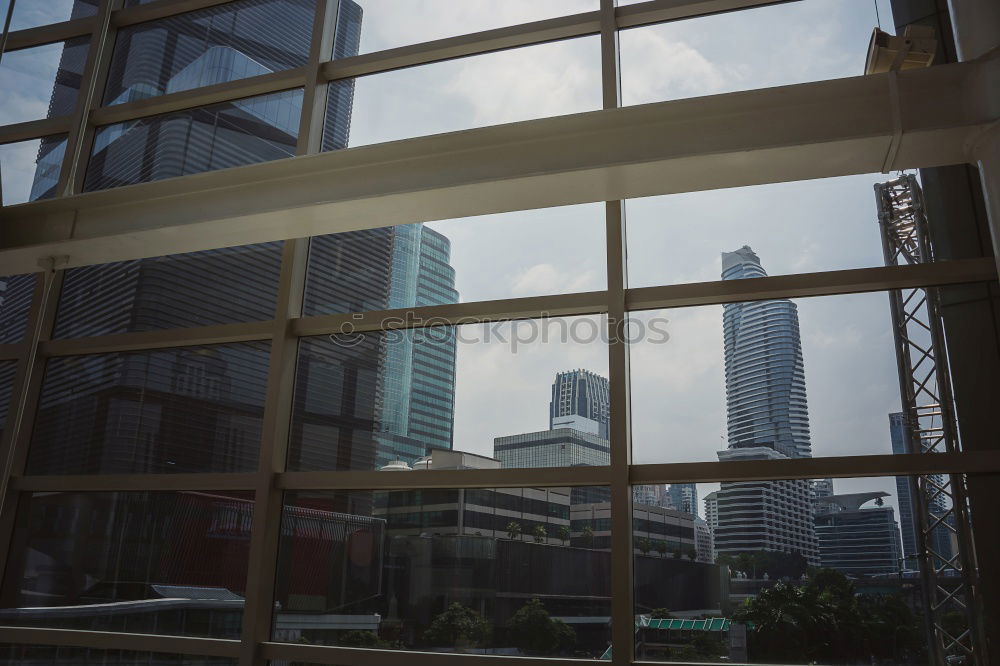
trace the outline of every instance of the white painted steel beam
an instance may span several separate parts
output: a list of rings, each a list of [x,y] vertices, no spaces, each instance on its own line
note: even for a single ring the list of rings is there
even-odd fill
[[[1000,111],[979,88],[995,78],[996,71],[979,61],[898,73],[898,86],[891,86],[889,75],[875,75],[592,112],[431,136],[295,158],[5,208],[0,214],[0,261],[9,273],[37,270],[37,259],[52,255],[69,255],[71,266],[414,222],[534,208],[877,171],[881,169],[895,134],[899,139],[894,169],[966,162],[969,142],[998,118]],[[890,98],[898,90],[898,106]]]

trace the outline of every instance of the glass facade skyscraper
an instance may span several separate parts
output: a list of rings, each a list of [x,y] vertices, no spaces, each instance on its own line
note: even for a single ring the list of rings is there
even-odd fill
[[[789,299],[725,304],[723,314],[728,450],[718,452],[720,460],[760,460],[811,457],[811,449],[804,368],[797,309]],[[716,552],[720,554],[762,550],[771,550],[802,554],[810,565],[819,565],[818,551],[813,518],[813,490],[809,480],[721,483],[717,501],[718,513],[714,536]],[[748,245],[737,250],[722,253],[722,280],[761,278],[767,275],[758,257]]]
[[[607,440],[610,408],[609,386],[607,378],[586,370],[578,369],[558,373],[552,387],[552,394],[550,404],[550,429],[564,426],[582,430],[597,427],[591,433]],[[580,421],[572,417],[579,417],[594,422]]]

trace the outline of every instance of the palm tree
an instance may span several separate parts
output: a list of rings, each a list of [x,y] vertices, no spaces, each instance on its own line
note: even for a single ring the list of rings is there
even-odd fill
[[[521,524],[515,521],[511,521],[506,525],[507,534],[508,538],[512,540],[519,539],[522,534],[522,529]]]

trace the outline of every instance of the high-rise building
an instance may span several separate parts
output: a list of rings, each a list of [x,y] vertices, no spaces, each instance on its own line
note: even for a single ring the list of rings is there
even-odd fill
[[[760,460],[811,457],[811,450],[804,366],[796,305],[787,299],[726,304],[723,319],[727,413],[728,450],[718,452],[720,460]],[[749,482],[723,482],[718,493],[717,527],[714,531],[715,549],[719,554],[763,550],[802,554],[811,565],[819,562],[813,520],[813,488],[808,480]],[[722,280],[758,278],[767,275],[758,257],[748,245],[735,251],[722,253]]]
[[[681,484],[670,484],[666,489],[666,496],[673,509],[693,514],[697,516],[699,512],[698,502],[697,485],[692,483],[685,483]]]
[[[695,545],[697,557],[697,561],[708,563],[714,563],[715,559],[714,552],[714,546],[712,532],[707,522],[703,519],[696,517],[694,522]]]
[[[918,518],[914,511],[913,499],[909,477],[901,476],[895,479],[900,514],[899,521],[902,538],[902,549],[907,568],[915,569],[918,565],[919,546],[918,535]],[[893,454],[905,454],[910,452],[909,441],[910,436],[905,416],[902,412],[889,413],[890,440]],[[954,550],[951,538],[952,533],[947,525],[939,525],[932,533],[930,546],[940,555],[947,559],[951,557]],[[948,509],[943,494],[938,494],[928,500],[927,508],[932,518],[946,513]],[[945,481],[942,475],[937,474],[930,477],[937,484],[942,487]]]
[[[609,435],[608,427],[610,414],[610,403],[608,379],[590,371],[579,369],[558,373],[552,387],[550,406],[550,429],[561,427],[570,427],[597,435],[604,439],[608,439]]]
[[[331,350],[307,343],[300,348],[299,393],[327,396],[327,405],[307,400],[292,431],[290,465],[308,469],[373,468],[399,457],[411,463],[432,448],[451,448],[454,404],[455,339],[443,329],[416,329],[375,336],[356,347]],[[159,31],[122,32],[115,53],[142,46],[171,53],[169,75],[149,70],[143,59],[118,58],[112,63],[114,85],[107,88],[108,103],[127,102],[295,67],[307,49],[314,13],[309,2],[292,0],[263,10],[251,2],[237,2],[175,16]],[[101,128],[97,134],[87,177],[87,189],[98,189],[294,155],[302,97],[291,91]],[[280,252],[277,243],[263,246],[211,250],[185,261],[141,261],[77,270],[79,308],[89,308],[85,295],[99,285],[105,297],[99,310],[88,315],[90,330],[70,334],[104,334],[216,323],[210,316],[217,303],[239,303],[261,311],[260,319],[270,318],[274,299],[267,296],[277,277]],[[315,237],[311,243],[304,309],[309,314],[415,307],[457,302],[449,239],[420,223]],[[346,148],[351,120],[354,79],[331,87],[325,121],[324,149]],[[339,3],[334,51],[339,58],[358,54],[363,10],[351,0]],[[260,12],[281,11],[280,23],[260,31]],[[60,65],[70,69],[79,57],[67,46]],[[52,105],[66,104],[64,86],[55,86]],[[34,189],[49,187],[47,172],[38,169]],[[225,20],[229,33],[216,35],[209,27]],[[190,293],[213,292],[213,302],[190,298]],[[248,442],[256,436],[252,427],[243,439]],[[349,414],[351,404],[366,405]],[[72,283],[63,296],[74,296]],[[237,469],[254,462],[240,460]]]
[[[791,458],[811,456],[811,448],[804,368],[796,304],[787,299],[725,304],[723,320],[728,431],[728,443],[731,448],[766,447],[776,450]],[[767,275],[758,257],[748,245],[735,251],[722,253],[722,279],[727,280],[763,277]]]
[[[494,457],[500,460],[504,468],[565,467],[585,465],[610,465],[610,453],[607,440],[586,432],[582,432],[571,428],[559,428],[550,430],[494,438]]]
[[[861,508],[873,499],[878,504],[888,493],[875,491],[859,493],[834,495],[819,498],[818,502],[824,507],[815,517],[816,533],[818,541],[821,565],[858,578],[879,574],[893,574],[899,572],[903,561],[899,529],[893,508],[879,505],[874,507]]]

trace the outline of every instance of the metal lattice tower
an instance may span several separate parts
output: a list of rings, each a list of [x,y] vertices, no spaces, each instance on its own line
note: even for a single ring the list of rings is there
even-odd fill
[[[978,579],[963,475],[929,474],[909,477],[910,492],[914,505],[918,555],[923,586],[922,601],[929,640],[929,663],[944,666],[948,655],[966,656],[968,664],[986,665],[985,644],[976,606]],[[909,453],[933,454],[960,450],[940,310],[939,294],[937,288],[917,288],[891,291],[889,295]],[[885,265],[926,264],[934,260],[929,241],[921,189],[914,175],[905,175],[875,186]],[[947,534],[951,548],[942,548],[940,534]],[[955,610],[966,621],[955,623]]]

